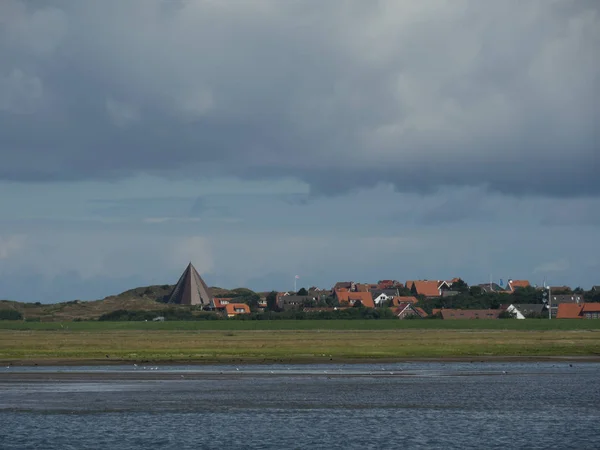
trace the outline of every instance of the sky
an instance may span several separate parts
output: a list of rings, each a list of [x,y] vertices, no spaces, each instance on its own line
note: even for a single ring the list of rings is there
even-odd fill
[[[190,260],[211,287],[292,290],[296,274],[299,286],[331,287],[337,281],[375,282],[381,279],[463,279],[472,284],[511,278],[588,288],[600,282],[600,53],[600,4],[595,0],[452,0],[301,0],[102,0],[4,0],[0,2],[0,298],[46,302],[98,299],[138,286],[175,283]]]

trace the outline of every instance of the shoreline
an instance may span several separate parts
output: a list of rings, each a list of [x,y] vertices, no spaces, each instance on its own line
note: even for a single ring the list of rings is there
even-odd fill
[[[376,363],[409,363],[413,362],[436,363],[454,363],[459,362],[482,363],[529,362],[600,362],[600,355],[541,355],[529,356],[517,355],[513,356],[474,355],[470,356],[422,357],[367,357],[363,358],[341,357],[305,357],[275,358],[254,358],[250,357],[232,358],[176,359],[109,359],[87,358],[52,358],[0,359],[0,366],[7,367],[64,367],[87,366],[121,366],[137,364],[151,364],[157,366],[197,366],[220,365],[283,365],[346,364],[350,365]]]

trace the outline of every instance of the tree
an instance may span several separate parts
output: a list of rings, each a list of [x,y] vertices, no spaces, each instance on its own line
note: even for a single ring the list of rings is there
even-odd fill
[[[363,304],[361,300],[357,300],[354,304],[353,307],[358,308],[363,307]]]
[[[269,311],[273,311],[278,312],[279,308],[277,304],[277,293],[276,291],[272,291],[266,296],[267,305],[266,309]]]
[[[307,296],[308,294],[308,292],[304,287],[300,289],[297,293],[298,296]]]
[[[453,283],[452,282],[451,289],[453,291],[457,291],[463,293],[469,292],[469,287],[463,280],[459,278],[458,280]]]
[[[0,310],[0,320],[22,320],[23,318],[22,314],[19,311],[11,309],[4,309]]]
[[[471,286],[469,289],[469,291],[471,296],[476,297],[480,296],[484,293],[483,289],[479,286]]]

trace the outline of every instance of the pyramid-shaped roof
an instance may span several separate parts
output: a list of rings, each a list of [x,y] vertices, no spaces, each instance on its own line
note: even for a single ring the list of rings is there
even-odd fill
[[[210,290],[195,268],[190,262],[169,296],[168,303],[172,303],[186,305],[209,305],[212,299],[212,295]]]

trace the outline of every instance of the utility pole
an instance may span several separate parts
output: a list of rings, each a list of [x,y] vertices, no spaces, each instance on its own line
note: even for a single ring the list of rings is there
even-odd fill
[[[552,306],[551,293],[551,289],[549,285],[548,287],[548,296],[549,314],[549,320],[551,320],[552,312]]]

